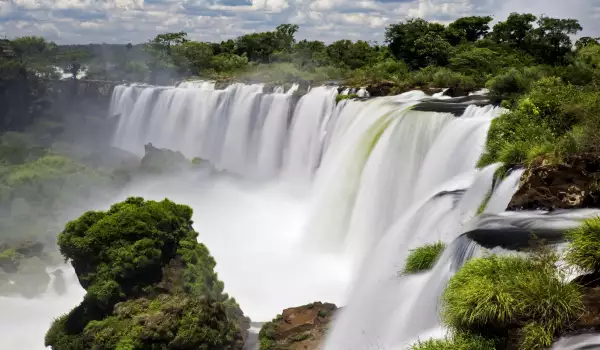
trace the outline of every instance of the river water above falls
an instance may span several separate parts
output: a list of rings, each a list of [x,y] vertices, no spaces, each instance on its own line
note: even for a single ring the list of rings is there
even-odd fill
[[[216,268],[227,292],[236,298],[247,315],[256,321],[268,321],[285,308],[320,300],[345,306],[326,341],[326,349],[399,349],[419,338],[444,335],[438,320],[437,301],[446,281],[464,260],[479,254],[488,234],[531,226],[545,219],[518,220],[503,213],[516,189],[521,172],[517,169],[498,184],[493,179],[499,164],[476,170],[491,121],[504,111],[498,107],[473,105],[466,101],[444,100],[451,108],[419,91],[365,101],[344,100],[336,104],[337,87],[315,87],[302,97],[295,96],[297,87],[265,94],[263,85],[235,84],[218,91],[211,82],[188,82],[176,87],[116,86],[109,112],[120,117],[112,141],[114,145],[142,156],[144,143],[180,151],[189,158],[200,157],[212,165],[197,172],[134,183],[121,195],[141,195],[149,199],[168,198],[194,207],[194,226],[218,263]],[[440,240],[450,245],[431,272],[412,276],[397,276],[410,249]],[[577,215],[560,215],[547,230],[560,230],[575,224]],[[494,189],[484,215],[473,220],[482,201]],[[57,313],[65,312],[81,299],[81,290],[73,287],[72,303]],[[10,325],[0,324],[0,329],[10,329]],[[42,334],[35,334],[41,344]]]

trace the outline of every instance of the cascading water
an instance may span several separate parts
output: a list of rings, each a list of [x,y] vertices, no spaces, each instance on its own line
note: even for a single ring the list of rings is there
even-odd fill
[[[156,146],[180,151],[189,157],[200,157],[209,161],[218,169],[224,169],[248,177],[271,177],[277,174],[283,163],[290,176],[309,181],[319,162],[323,139],[321,127],[333,111],[335,104],[334,97],[338,90],[332,87],[316,87],[299,100],[295,109],[293,95],[298,89],[298,85],[293,85],[286,94],[281,87],[271,94],[264,94],[262,85],[233,84],[222,90],[215,90],[214,83],[198,82],[185,82],[176,87],[120,86],[114,89],[110,111],[111,115],[121,115],[113,141],[113,145],[141,155],[145,143],[152,143]]]
[[[202,157],[221,173],[203,167],[200,174],[183,174],[150,182],[136,183],[121,195],[140,195],[152,200],[167,197],[195,208],[195,227],[218,263],[216,268],[226,287],[250,317],[258,321],[269,320],[284,308],[319,300],[345,305],[324,345],[331,350],[399,348],[419,338],[445,334],[438,320],[438,299],[448,279],[465,260],[481,252],[479,237],[487,232],[489,222],[517,220],[503,213],[516,189],[522,170],[515,170],[493,188],[494,174],[500,165],[495,164],[480,170],[475,169],[492,119],[504,112],[500,107],[464,105],[458,115],[422,110],[420,101],[433,99],[419,91],[365,101],[344,100],[335,105],[336,87],[316,86],[298,100],[296,84],[286,91],[281,87],[267,94],[263,85],[233,84],[221,91],[211,82],[182,82],[176,87],[116,86],[110,105],[110,116],[120,116],[112,142],[116,146],[141,155],[145,143],[180,151],[189,158]],[[411,248],[441,240],[449,245],[432,271],[412,276],[398,275]],[[479,207],[492,189],[492,193],[483,215],[472,221]],[[571,224],[550,220],[549,226],[561,229]],[[355,92],[346,88],[343,95]],[[362,88],[357,95],[367,96]]]
[[[127,100],[123,106],[132,110],[129,116],[123,114],[115,139],[115,145],[130,147],[148,142],[182,151],[189,156],[200,155],[216,166],[247,176],[275,176],[279,171],[286,182],[306,185],[314,177],[304,231],[304,248],[341,256],[350,256],[355,266],[362,265],[346,307],[327,343],[330,349],[365,348],[373,344],[397,345],[406,343],[420,333],[438,327],[434,307],[420,325],[411,324],[402,310],[420,302],[417,298],[422,291],[410,279],[428,281],[423,276],[405,277],[406,283],[391,279],[400,269],[408,250],[421,244],[441,240],[450,243],[459,235],[461,226],[472,217],[491,187],[497,164],[477,172],[475,165],[482,151],[490,121],[504,111],[500,108],[468,106],[459,119],[450,114],[412,110],[426,95],[421,92],[411,92],[392,97],[375,99],[368,102],[344,101],[335,106],[334,99],[337,89],[330,87],[316,87],[300,99],[294,109],[290,96],[281,93],[263,94],[260,87],[237,85],[222,91],[198,88],[195,84],[168,89],[145,88],[130,108]],[[490,201],[495,209],[505,207],[517,184],[513,179],[498,187]],[[156,119],[154,111],[147,116],[136,111],[153,111],[170,104],[163,119]],[[467,190],[462,196],[439,195]],[[194,131],[194,137],[174,137]],[[399,295],[404,295],[405,303],[394,301]],[[164,137],[153,137],[159,129]],[[128,95],[119,91],[115,98]],[[151,132],[138,132],[145,127]],[[146,100],[144,94],[155,96]]]

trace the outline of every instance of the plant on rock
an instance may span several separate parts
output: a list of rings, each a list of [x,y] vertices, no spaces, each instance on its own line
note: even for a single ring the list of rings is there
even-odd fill
[[[565,258],[567,262],[584,270],[596,273],[600,272],[600,217],[596,217],[584,221],[582,225],[567,232],[567,238],[569,242]]]
[[[487,339],[481,336],[465,333],[456,333],[445,339],[432,339],[425,341],[420,341],[411,346],[410,350],[495,350],[496,348],[495,339]]]
[[[436,242],[436,243],[424,245],[424,246],[411,250],[406,262],[403,272],[408,274],[420,272],[426,270],[431,269],[445,248],[445,244],[441,242]]]
[[[197,234],[192,227],[192,208],[165,200],[158,202],[132,197],[123,202],[115,204],[107,211],[90,211],[68,224],[58,238],[59,248],[65,259],[70,259],[81,284],[88,291],[82,303],[67,314],[56,320],[47,334],[45,342],[55,350],[87,348],[102,349],[146,349],[150,348],[173,349],[240,349],[243,343],[241,330],[248,322],[235,301],[223,293],[223,285],[214,271],[215,263],[205,246],[196,242]]]
[[[471,260],[464,265],[450,281],[443,295],[443,306],[442,317],[445,324],[455,331],[469,332],[483,336],[489,339],[507,339],[511,330],[521,329],[520,336],[521,349],[541,349],[551,345],[555,335],[562,330],[580,314],[582,308],[581,293],[578,286],[566,282],[562,275],[555,266],[558,254],[548,251],[530,256],[490,256]]]

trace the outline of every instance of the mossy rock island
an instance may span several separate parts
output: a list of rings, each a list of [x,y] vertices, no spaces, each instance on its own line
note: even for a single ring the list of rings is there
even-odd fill
[[[249,325],[249,319],[245,317],[235,300],[223,292],[224,285],[214,271],[215,262],[204,245],[197,242],[198,233],[192,228],[192,209],[187,206],[173,203],[167,199],[158,202],[132,197],[114,205],[107,211],[89,211],[76,220],[69,222],[58,238],[58,244],[63,257],[71,261],[81,285],[87,292],[82,303],[66,314],[57,318],[46,335],[45,344],[56,350],[87,349],[242,349]]]
[[[319,350],[324,348],[323,345],[328,328],[333,319],[334,314],[339,310],[335,305],[330,303],[314,302],[314,303],[286,309],[272,321],[264,324],[259,333],[259,350]]]

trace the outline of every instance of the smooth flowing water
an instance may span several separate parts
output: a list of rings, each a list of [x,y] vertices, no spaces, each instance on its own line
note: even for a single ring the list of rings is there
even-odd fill
[[[196,172],[135,183],[114,201],[131,194],[152,199],[167,198],[193,206],[195,227],[215,258],[219,275],[248,316],[257,321],[270,320],[284,308],[322,300],[345,306],[335,323],[325,345],[330,350],[401,348],[418,338],[445,335],[438,321],[438,298],[447,281],[459,265],[482,250],[480,245],[463,233],[479,228],[499,217],[509,226],[503,213],[516,189],[522,170],[515,170],[500,183],[493,184],[498,163],[479,170],[475,165],[482,152],[490,122],[505,111],[499,107],[466,105],[461,116],[415,109],[421,101],[433,99],[418,91],[360,102],[345,100],[335,105],[336,86],[315,87],[302,97],[295,96],[298,86],[265,94],[263,85],[234,84],[220,91],[210,82],[184,82],[176,87],[116,86],[110,106],[110,116],[120,118],[112,141],[114,145],[142,156],[144,143],[180,151],[189,158],[201,157],[211,164]],[[409,250],[439,240],[450,245],[431,272],[406,277],[400,273]],[[81,290],[74,287],[71,302],[47,307],[44,312],[57,316],[74,306],[81,298]],[[491,190],[492,194],[483,215],[474,220],[478,208]],[[36,336],[42,341],[42,326]],[[451,101],[440,95],[435,98]]]

